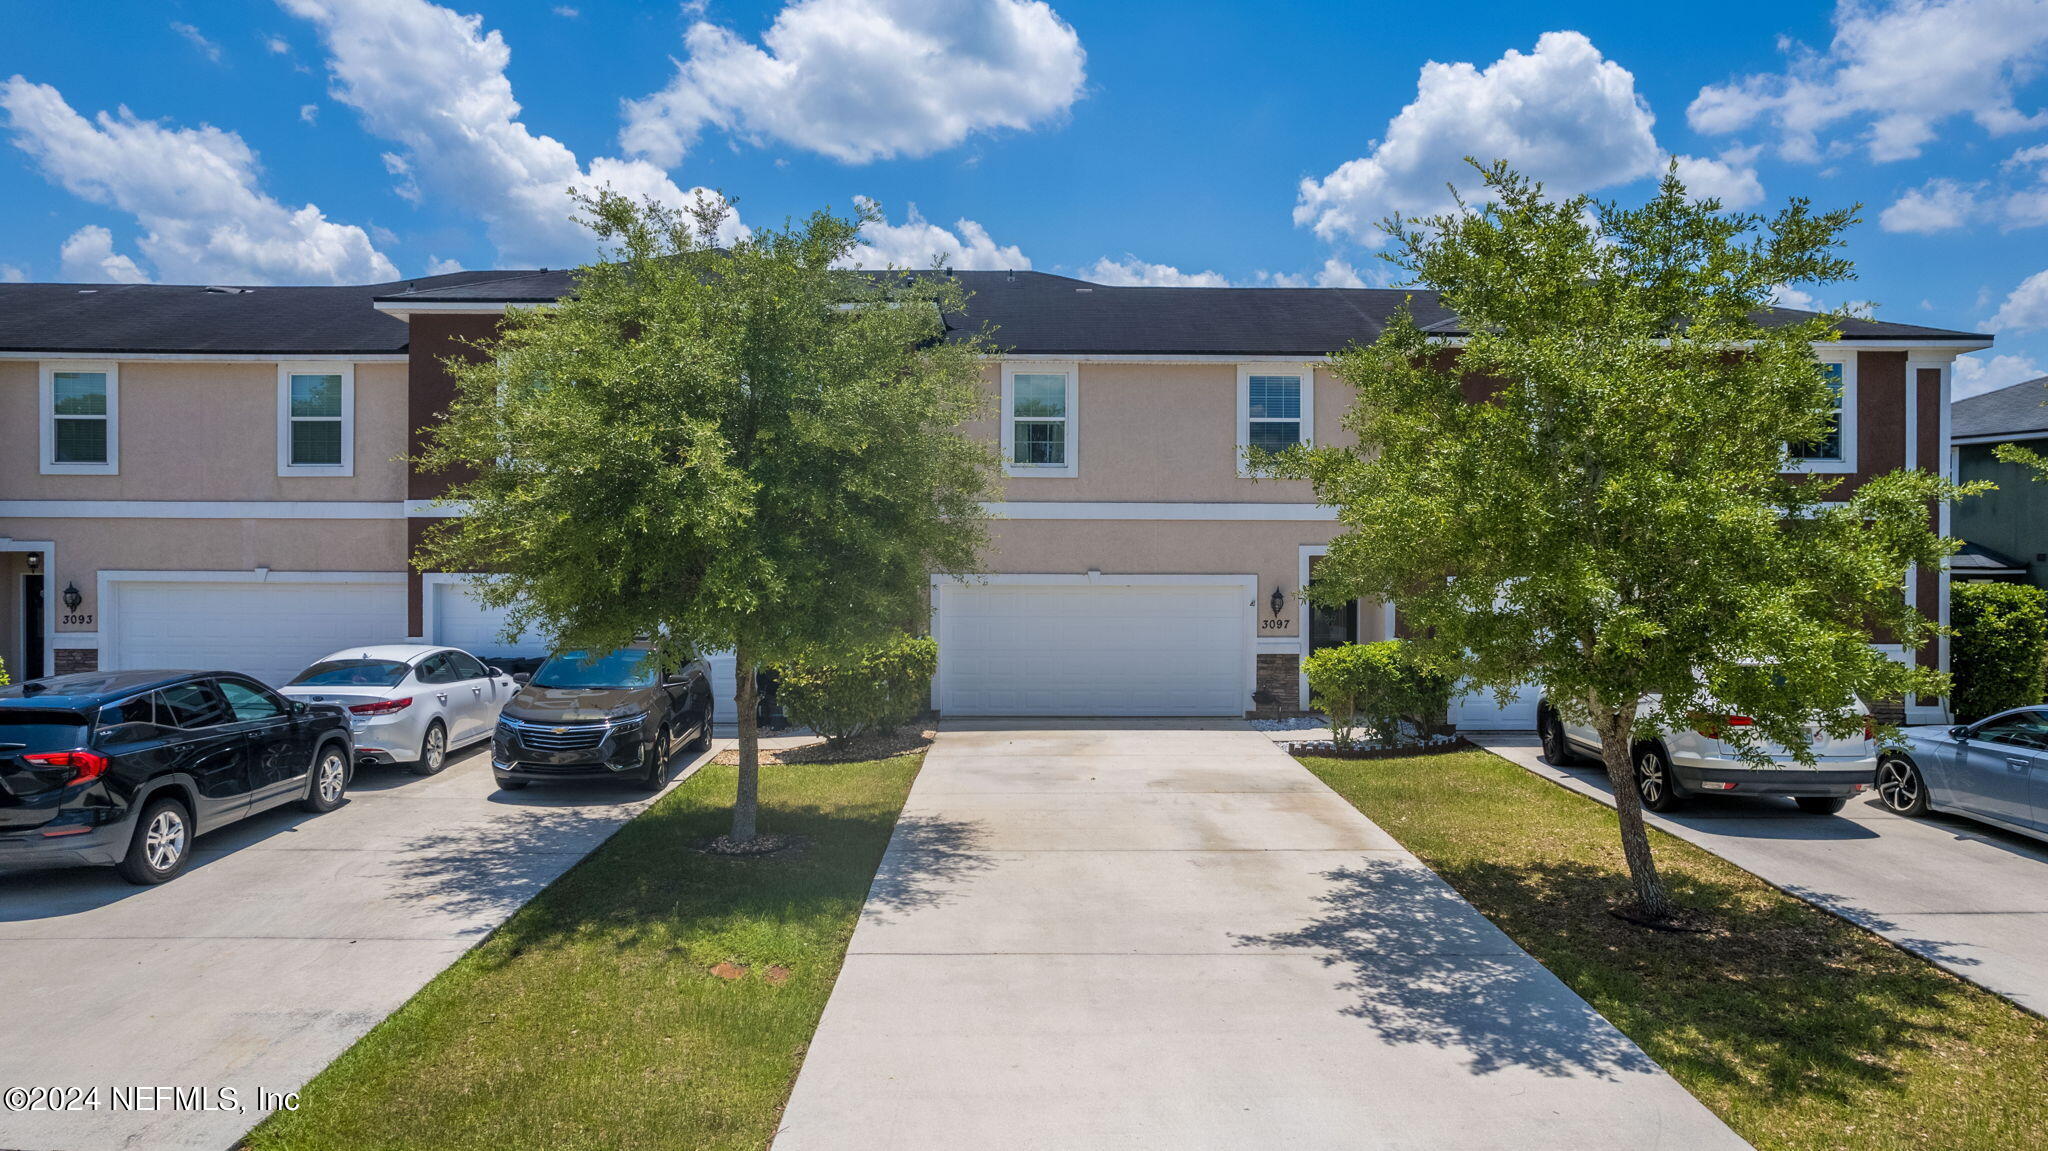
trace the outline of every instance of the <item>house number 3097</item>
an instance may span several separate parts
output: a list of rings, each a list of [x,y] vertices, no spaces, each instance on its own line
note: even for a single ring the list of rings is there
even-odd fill
[[[1261,630],[1270,631],[1280,631],[1289,629],[1292,625],[1292,618],[1272,618],[1259,621]]]

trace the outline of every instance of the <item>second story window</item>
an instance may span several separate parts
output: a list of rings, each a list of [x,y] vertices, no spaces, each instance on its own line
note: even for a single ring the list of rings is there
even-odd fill
[[[118,470],[118,378],[115,364],[60,362],[43,364],[41,375],[42,439],[41,471],[45,474],[116,474]]]
[[[1312,369],[1308,367],[1246,365],[1239,368],[1238,401],[1239,423],[1237,439],[1241,474],[1251,475],[1249,451],[1277,452],[1312,441]]]
[[[348,365],[287,365],[280,370],[279,401],[279,475],[352,475],[353,379]]]
[[[1787,453],[1792,459],[1793,471],[1826,473],[1848,473],[1856,470],[1855,436],[1856,392],[1853,359],[1823,361],[1821,366],[1828,378],[1834,401],[1834,417],[1829,431],[1814,441],[1787,444]]]
[[[1036,364],[1006,364],[1003,372],[1002,405],[1003,416],[1002,445],[1005,474],[1013,476],[1044,476],[1071,477],[1077,475],[1076,372],[1074,365]]]

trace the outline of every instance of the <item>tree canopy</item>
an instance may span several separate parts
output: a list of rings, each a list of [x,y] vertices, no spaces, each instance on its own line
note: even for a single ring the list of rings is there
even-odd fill
[[[451,359],[457,393],[444,421],[430,430],[420,465],[454,480],[447,497],[465,507],[427,535],[419,562],[431,570],[492,573],[475,591],[486,604],[509,609],[513,629],[535,628],[564,646],[607,650],[643,636],[667,642],[670,657],[733,649],[741,674],[742,800],[734,838],[751,838],[752,674],[754,667],[811,651],[849,648],[920,620],[930,573],[976,571],[995,455],[960,429],[981,412],[978,339],[945,339],[942,316],[962,312],[963,291],[944,271],[870,273],[845,268],[863,221],[825,213],[721,247],[713,244],[722,207],[708,204],[688,213],[604,191],[581,202],[606,258],[576,271],[574,294],[552,306],[512,310],[482,356]]]
[[[1503,692],[1534,682],[1560,712],[1601,731],[1641,902],[1664,911],[1627,766],[1629,740],[1735,713],[1756,721],[1728,734],[1751,752],[1766,739],[1808,756],[1815,732],[1848,733],[1865,723],[1860,702],[1942,692],[1942,677],[1873,648],[1879,636],[1917,649],[1937,627],[1902,595],[1910,565],[1936,565],[1953,546],[1931,531],[1931,507],[1956,491],[1932,471],[1896,471],[1846,488],[1840,476],[1800,474],[1791,447],[1835,434],[1837,394],[1815,351],[1838,339],[1840,313],[1805,316],[1770,309],[1779,288],[1844,280],[1853,270],[1840,251],[1853,211],[1816,212],[1797,199],[1769,219],[1693,198],[1672,173],[1640,207],[1546,195],[1541,187],[1498,164],[1481,170],[1487,202],[1432,219],[1390,222],[1393,262],[1460,319],[1458,339],[1420,328],[1405,310],[1372,345],[1344,349],[1332,365],[1357,394],[1345,423],[1358,445],[1300,448],[1278,462],[1282,473],[1309,479],[1345,528],[1318,569],[1313,595],[1330,603],[1362,595],[1396,602],[1422,651],[1461,665],[1475,687]]]

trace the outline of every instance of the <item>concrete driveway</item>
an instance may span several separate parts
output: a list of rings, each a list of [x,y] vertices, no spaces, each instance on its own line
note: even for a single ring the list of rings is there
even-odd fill
[[[1362,815],[1244,723],[947,723],[913,787],[785,1114],[775,1151],[1078,1149],[1340,1148],[1714,1151],[1747,1146],[1596,1013]]]
[[[1855,800],[1837,817],[1802,813],[1787,799],[1702,798],[1669,815],[1646,814],[1652,824],[1720,856],[1771,883],[1876,932],[1900,946],[2037,1013],[2048,1014],[2048,844],[2004,832],[1962,817],[1939,814],[1916,820],[1892,815],[1871,798]],[[1473,741],[1537,774],[1611,804],[1605,770],[1597,766],[1555,767],[1543,759],[1535,736],[1477,734]]]
[[[318,817],[291,808],[260,815],[198,840],[190,869],[161,888],[132,887],[106,869],[0,873],[0,966],[9,973],[7,994],[0,999],[0,1087],[98,1088],[98,1110],[28,1112],[0,1106],[0,1148],[226,1148],[266,1114],[257,1093],[295,1090],[514,911],[652,801],[630,787],[533,787],[517,793],[496,791],[484,749],[463,753],[440,775],[424,779],[391,767],[362,770],[344,808]],[[154,1111],[115,1109],[115,1091],[163,1087]],[[178,1105],[174,1088],[207,1088],[206,1110]],[[220,1088],[234,1088],[241,1110],[221,1109]],[[708,753],[676,768],[679,779],[710,757]]]

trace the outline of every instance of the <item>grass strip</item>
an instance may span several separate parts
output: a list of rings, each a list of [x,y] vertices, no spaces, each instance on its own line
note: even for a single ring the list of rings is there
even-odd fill
[[[706,856],[692,846],[727,830],[735,769],[713,765],[682,784],[543,892],[323,1071],[304,1089],[299,1111],[274,1114],[245,1141],[253,1149],[500,1149],[765,1148],[839,970],[860,908],[922,757],[907,755],[861,763],[772,767],[761,773],[762,827],[803,839],[799,849],[756,860]]]
[[[1651,829],[1659,870],[1680,903],[1709,912],[1710,928],[1701,934],[1653,934],[1607,915],[1629,892],[1613,811],[1483,751],[1389,760],[1306,759],[1307,767],[1408,848],[1761,1151],[1788,1149],[1883,1151],[2048,1148],[2048,1022],[1783,892],[1704,850]]]

